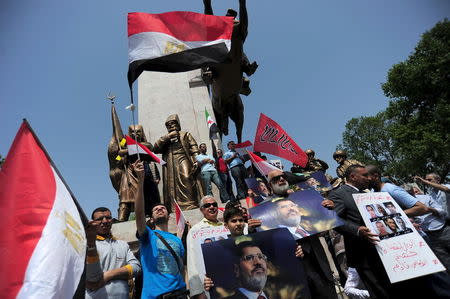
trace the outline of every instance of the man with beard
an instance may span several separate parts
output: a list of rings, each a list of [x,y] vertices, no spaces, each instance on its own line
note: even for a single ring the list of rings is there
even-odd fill
[[[333,275],[324,250],[317,235],[313,235],[297,240],[297,243],[300,245],[304,255],[303,262],[311,295],[314,298],[337,298]],[[274,170],[268,173],[269,184],[274,194],[267,199],[261,204],[267,204],[268,201],[276,202],[282,200],[282,202],[288,202],[290,201],[285,201],[291,192],[285,175],[281,170]],[[330,200],[324,200],[321,205],[331,210],[334,206]]]
[[[310,233],[308,231],[301,227],[300,223],[301,221],[301,215],[298,208],[297,204],[292,201],[288,199],[281,199],[276,202],[276,210],[277,220],[279,224],[279,227],[286,227],[294,235],[295,239],[299,239],[305,237],[310,236]]]
[[[151,207],[151,216],[150,221],[155,228],[154,230],[150,229],[146,224],[144,208],[144,180],[145,176],[143,163],[137,160],[133,165],[134,170],[138,178],[138,191],[135,203],[136,223],[140,244],[140,248],[143,271],[143,283],[142,298],[156,298],[164,294],[178,295],[178,298],[186,297],[186,285],[183,279],[184,272],[182,259],[184,255],[184,248],[180,239],[172,234],[168,232],[168,225],[169,215],[166,207],[160,203]]]
[[[261,250],[257,244],[252,241],[243,241],[236,246],[237,257],[239,258],[238,262],[234,264],[234,271],[240,287],[236,290],[234,295],[227,297],[229,299],[244,299],[249,298],[268,299],[263,290],[267,281],[267,257]]]
[[[86,271],[86,298],[118,298],[126,299],[129,295],[128,279],[132,278],[141,272],[141,266],[131,251],[127,243],[121,240],[114,239],[111,234],[112,218],[110,210],[104,207],[99,207],[92,212],[92,219],[86,229],[87,246]]]

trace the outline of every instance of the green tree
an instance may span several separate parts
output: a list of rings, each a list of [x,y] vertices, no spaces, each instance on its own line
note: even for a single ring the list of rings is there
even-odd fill
[[[5,161],[5,158],[2,157],[2,155],[0,155],[0,170],[2,166]]]
[[[382,88],[386,96],[392,99],[386,111],[386,116],[391,122],[389,131],[391,135],[393,149],[399,158],[396,171],[396,175],[403,177],[416,174],[424,174],[430,171],[435,171],[445,178],[450,172],[450,146],[449,139],[450,117],[450,22],[446,19],[434,26],[431,30],[424,33],[414,52],[406,60],[395,65],[389,70],[386,83],[382,84]]]

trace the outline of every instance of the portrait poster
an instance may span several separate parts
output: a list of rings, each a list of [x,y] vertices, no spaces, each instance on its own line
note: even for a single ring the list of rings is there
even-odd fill
[[[331,185],[328,181],[323,171],[317,171],[315,172],[310,174],[308,178],[304,181],[297,184],[298,187],[303,190],[312,189],[321,192],[327,191],[331,190]]]
[[[257,178],[246,178],[245,180],[247,187],[253,191],[257,196],[253,199],[254,202],[258,204],[262,202],[265,198],[268,195],[262,193],[260,187],[260,180],[259,182]]]
[[[216,242],[203,244],[202,248],[207,276],[212,279],[214,286],[209,292],[211,298],[247,298],[243,294],[251,288],[261,290],[267,299],[279,299],[310,298],[306,277],[301,259],[295,257],[296,243],[291,234],[285,229],[277,229],[268,231],[251,234]],[[250,254],[252,259],[247,258]]]
[[[303,190],[291,194],[286,198],[279,197],[249,209],[249,213],[252,218],[262,220],[262,225],[256,230],[261,231],[285,227],[291,232],[295,239],[298,239],[316,234],[321,232],[326,231],[343,224],[343,222],[334,211],[324,208],[321,204],[324,199],[316,190]]]
[[[407,216],[393,198],[387,192],[379,192],[375,193],[367,193],[353,194],[354,199],[357,206],[366,226],[379,235],[380,242],[376,246],[384,267],[392,284],[393,283],[445,270],[445,268],[438,259],[420,235],[415,229]]]

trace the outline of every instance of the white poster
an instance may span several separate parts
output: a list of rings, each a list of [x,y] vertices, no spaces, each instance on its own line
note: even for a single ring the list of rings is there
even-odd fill
[[[376,246],[383,264],[391,283],[397,282],[445,270],[445,268],[413,226],[404,212],[390,195],[384,191],[377,193],[369,193],[353,194],[357,206],[366,226],[379,235],[380,241]]]
[[[281,170],[283,170],[284,167],[283,166],[281,160],[270,160],[269,163],[274,166],[280,169]]]

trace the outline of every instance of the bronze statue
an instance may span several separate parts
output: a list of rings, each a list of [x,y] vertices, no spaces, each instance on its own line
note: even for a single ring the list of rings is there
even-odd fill
[[[250,94],[249,80],[243,77],[243,71],[249,76],[254,73],[257,67],[256,61],[250,64],[243,50],[243,45],[248,33],[248,18],[245,0],[239,0],[239,21],[235,20],[234,25],[231,42],[231,49],[229,55],[229,62],[218,66],[209,68],[203,75],[205,82],[211,83],[212,104],[218,127],[219,127],[221,134],[228,135],[228,118],[234,121],[236,128],[236,132],[238,143],[242,142],[242,131],[244,120],[244,107],[239,93],[246,95]],[[205,14],[213,15],[211,0],[204,0]],[[236,17],[237,13],[231,9],[227,11],[227,16],[231,16]]]
[[[315,152],[311,149],[309,149],[304,152],[306,153],[308,157],[308,161],[305,167],[304,169],[303,167],[303,172],[311,172],[322,171],[325,173],[326,171],[329,167],[327,163],[317,158],[315,158]]]
[[[187,210],[194,209],[199,207],[199,201],[203,194],[202,186],[199,177],[198,179],[199,168],[195,158],[199,154],[199,150],[196,141],[189,132],[181,131],[180,122],[177,114],[169,116],[165,123],[168,133],[157,140],[153,147],[154,153],[161,153],[163,160],[167,163],[163,168],[163,191],[164,203],[167,209],[171,211],[172,201],[174,198],[182,209]]]
[[[347,153],[342,150],[338,150],[333,153],[333,159],[340,165],[336,168],[336,172],[338,177],[332,183],[333,188],[337,187],[345,183],[345,172],[347,168],[351,165],[358,165],[365,166],[364,164],[356,160],[351,159],[347,159]]]

